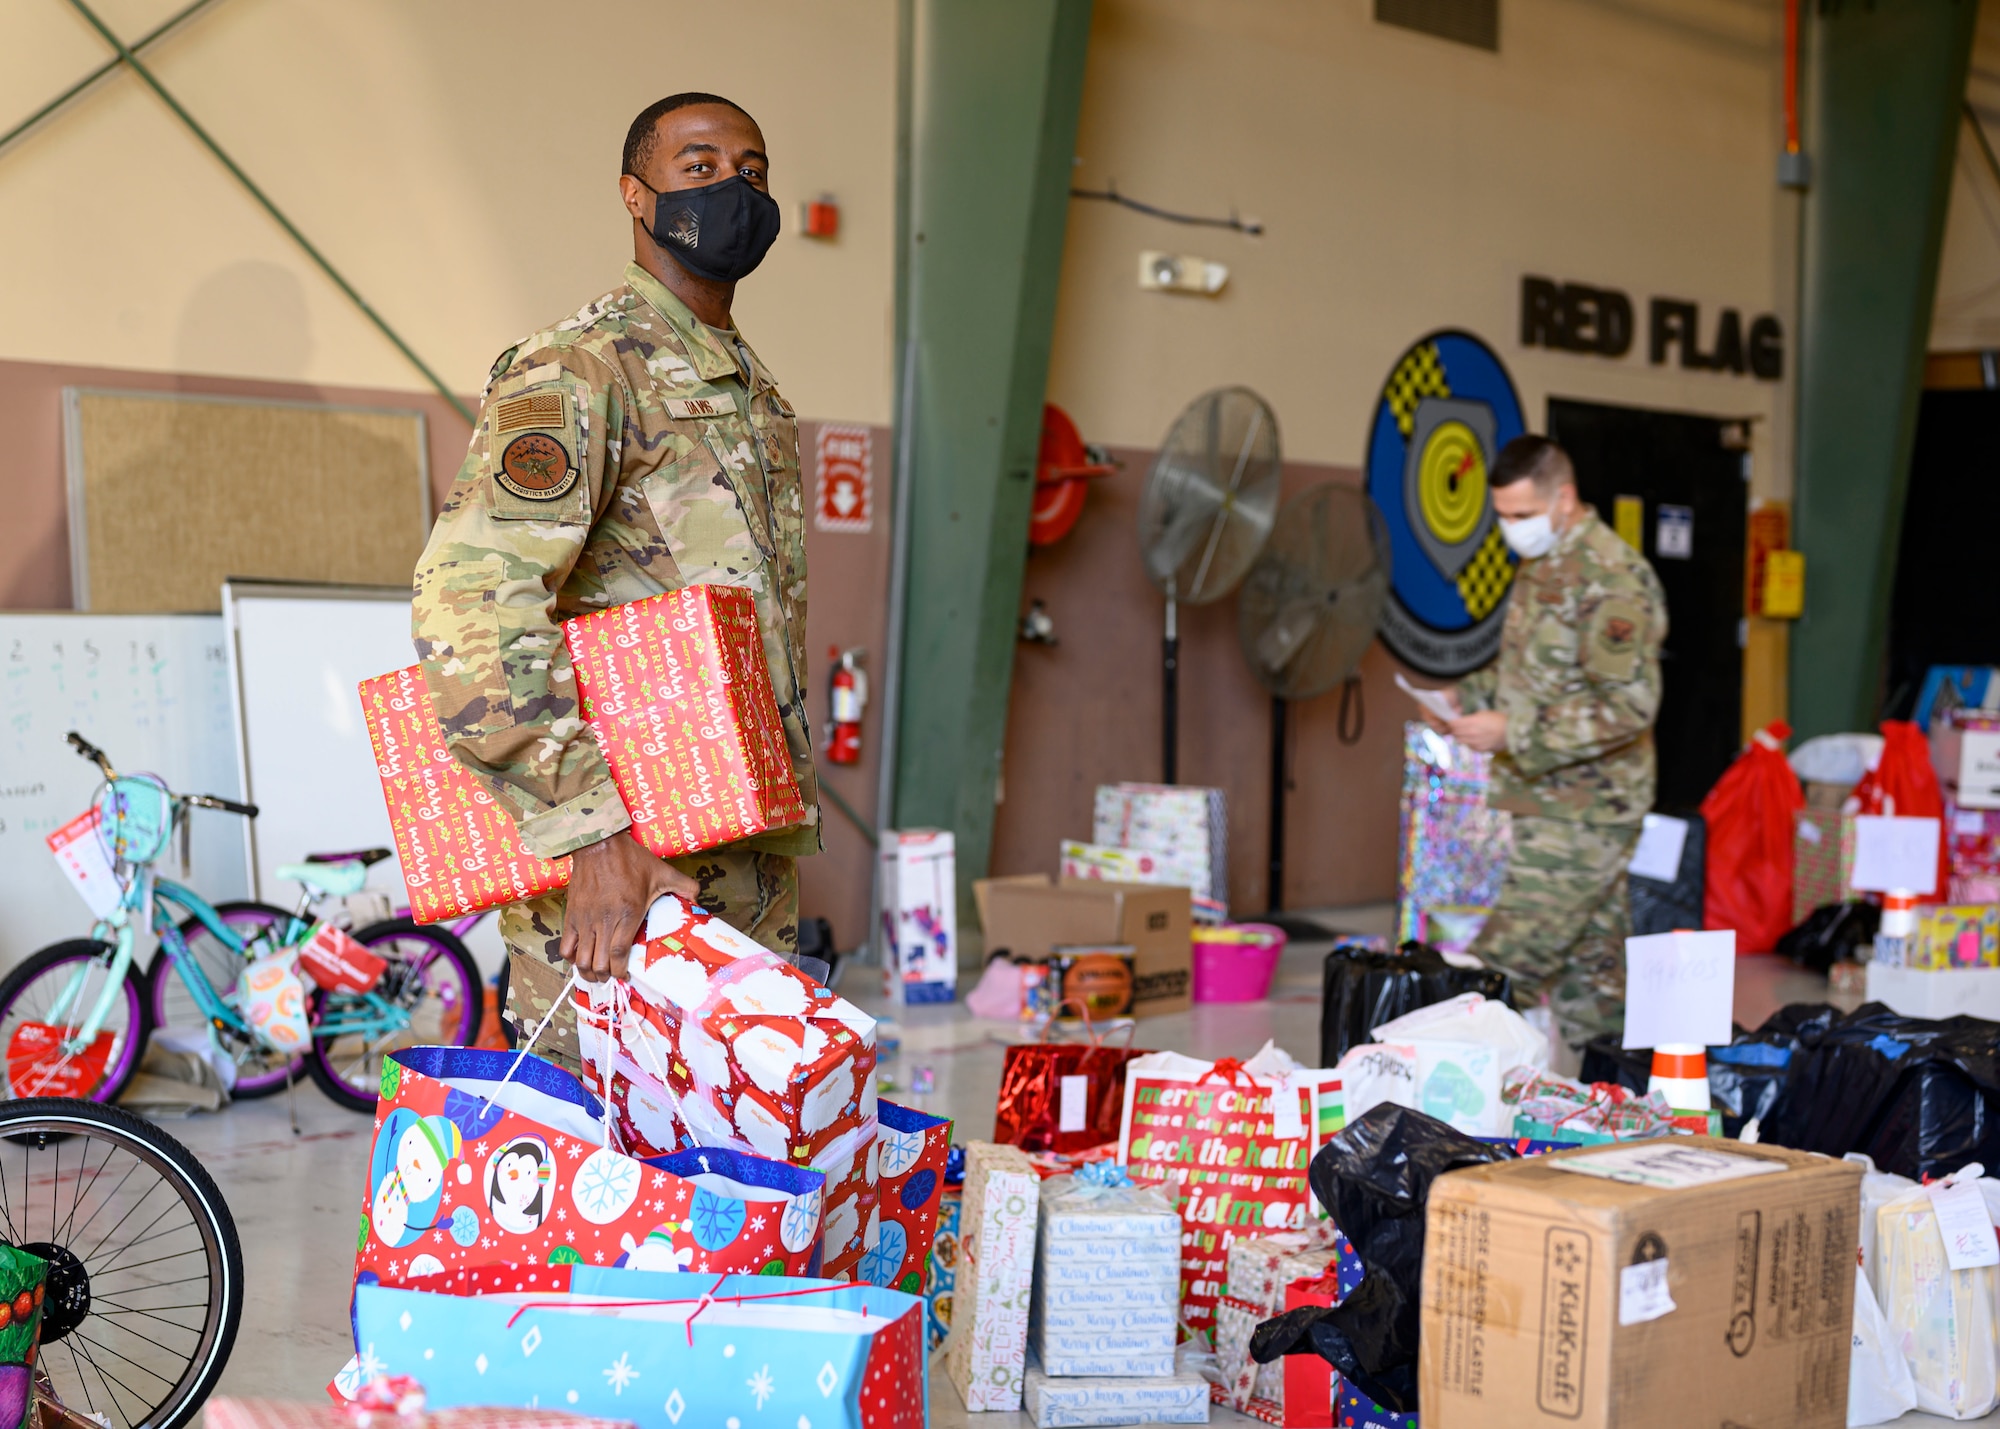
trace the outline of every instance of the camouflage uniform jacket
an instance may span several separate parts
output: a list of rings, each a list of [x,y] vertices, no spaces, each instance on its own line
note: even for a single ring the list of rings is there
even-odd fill
[[[1654,802],[1655,782],[1654,724],[1663,691],[1659,651],[1668,628],[1665,595],[1650,565],[1587,507],[1546,556],[1520,564],[1511,592],[1497,660],[1459,683],[1461,708],[1499,710],[1507,715],[1505,748],[1493,761],[1490,803],[1510,812],[1602,825],[1638,824]]]
[[[560,621],[698,583],[737,585],[754,591],[768,666],[808,817],[804,823],[746,840],[740,849],[794,855],[818,852],[821,832],[805,702],[806,562],[796,420],[771,375],[745,343],[705,326],[655,278],[633,263],[623,285],[507,351],[495,364],[468,456],[435,524],[415,574],[412,634],[449,748],[513,810],[524,845],[550,858],[610,837],[630,824],[597,745],[584,729]]]

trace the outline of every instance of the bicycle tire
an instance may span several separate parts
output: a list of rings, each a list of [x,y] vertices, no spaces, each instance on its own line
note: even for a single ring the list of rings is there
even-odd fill
[[[151,1029],[149,1009],[142,978],[135,967],[126,968],[125,995],[128,1011],[125,1043],[115,1064],[107,1066],[105,1079],[92,1089],[87,1100],[103,1103],[115,1101],[137,1073]],[[32,953],[0,979],[0,1028],[4,1028],[14,1007],[41,978],[53,968],[83,957],[109,957],[116,952],[112,944],[86,938],[66,940]],[[0,1099],[13,1100],[11,1077],[0,1082]]]
[[[72,1168],[69,1181],[75,1188],[68,1220],[57,1226],[58,1205],[51,1201],[49,1238],[35,1239],[31,1207],[16,1201],[23,1219],[16,1225],[11,1208],[0,1212],[0,1226],[11,1242],[32,1247],[51,1261],[50,1291],[38,1368],[56,1381],[64,1346],[88,1404],[70,1406],[102,1412],[107,1405],[124,1421],[113,1429],[179,1429],[195,1417],[223,1374],[240,1325],[246,1295],[241,1246],[229,1205],[198,1158],[161,1128],[121,1108],[67,1098],[26,1098],[0,1104],[0,1146],[20,1148],[24,1169],[31,1150],[54,1149],[58,1174],[65,1155],[76,1155],[75,1166],[89,1170],[92,1142],[110,1146],[88,1183]],[[98,1295],[91,1299],[91,1261],[100,1256],[109,1234],[80,1256],[77,1251],[108,1204],[114,1211],[134,1172],[129,1169],[87,1220],[77,1219],[120,1150],[147,1167],[177,1194],[201,1240],[200,1252],[208,1268],[208,1312],[182,1372],[173,1380],[148,1369],[169,1391],[141,1415],[128,1414],[107,1379],[127,1391],[127,1401],[140,1402],[149,1397],[106,1374],[83,1346],[98,1344],[84,1331],[93,1325],[107,1335],[122,1333],[117,1316],[150,1312],[119,1307],[102,1288],[105,1278],[133,1273],[115,1263],[130,1245],[120,1246],[97,1268]],[[86,1366],[97,1374],[103,1400],[92,1395]],[[74,1324],[63,1324],[55,1317],[78,1314]],[[128,1296],[143,1292],[143,1287],[109,1293]],[[150,1185],[135,1206],[154,1194]],[[118,1350],[97,1345],[112,1356]]]
[[[461,940],[447,929],[431,925],[418,925],[408,918],[394,918],[360,928],[352,935],[362,946],[371,948],[400,939],[414,939],[430,945],[435,955],[448,961],[467,999],[456,1030],[440,1028],[449,1038],[450,1045],[471,1046],[477,1041],[483,1013],[483,985],[474,958]],[[366,1092],[334,1069],[335,1056],[326,1041],[316,1036],[306,1058],[307,1071],[318,1088],[337,1104],[357,1112],[373,1113],[379,1098],[373,1091],[374,1078]],[[325,994],[316,994],[311,1002],[315,1022]]]
[[[163,950],[156,952],[147,976],[147,1007],[152,1028],[177,1026],[168,1016],[170,996],[177,991],[183,995],[194,1018],[201,1017],[176,968],[174,959]],[[244,1076],[240,1064],[237,1084],[230,1089],[231,1100],[252,1100],[273,1095],[306,1076],[304,1057],[292,1058],[288,1068]],[[234,900],[215,905],[214,910],[228,924],[232,915],[253,914],[262,928],[285,928],[293,915],[286,909],[253,900]],[[199,918],[191,915],[178,925],[183,940],[188,941],[197,963],[201,966],[201,940],[215,941],[213,933]],[[216,987],[211,968],[202,967],[217,995],[228,996],[234,985]],[[205,1025],[199,1019],[193,1025]]]

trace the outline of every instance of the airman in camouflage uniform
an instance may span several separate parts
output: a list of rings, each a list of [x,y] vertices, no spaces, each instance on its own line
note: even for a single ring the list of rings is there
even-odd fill
[[[1665,595],[1650,565],[1575,496],[1573,483],[1566,488],[1569,519],[1543,555],[1522,561],[1514,581],[1497,660],[1457,684],[1462,717],[1451,729],[1504,715],[1504,743],[1494,749],[1489,803],[1512,814],[1513,850],[1497,904],[1470,951],[1511,974],[1523,1006],[1547,996],[1562,1034],[1573,1043],[1623,1024],[1624,942],[1630,931],[1626,868],[1655,792],[1654,724],[1662,694],[1660,651],[1667,628]],[[1523,438],[1553,452],[1567,481],[1568,460],[1541,438]]]
[[[797,948],[797,857],[821,849],[816,784],[805,704],[806,562],[796,419],[770,372],[739,334],[706,325],[659,277],[634,261],[618,287],[501,354],[487,384],[479,427],[415,572],[414,640],[449,748],[513,812],[525,847],[552,858],[621,836],[631,823],[598,747],[581,722],[573,672],[559,625],[570,618],[699,583],[734,585],[754,592],[767,662],[807,815],[803,823],[671,863],[698,884],[702,904],[768,947]],[[510,952],[509,1015],[518,1027],[541,1022],[567,978],[562,955],[565,892],[502,908],[501,931]],[[537,1049],[575,1066],[574,1016],[560,1008]]]

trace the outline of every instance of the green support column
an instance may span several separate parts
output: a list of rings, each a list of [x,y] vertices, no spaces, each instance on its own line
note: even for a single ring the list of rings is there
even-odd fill
[[[908,182],[908,242],[900,292],[905,361],[914,356],[914,372],[898,373],[910,475],[893,816],[896,827],[949,827],[956,835],[963,926],[970,934],[969,885],[987,871],[1016,639],[1016,627],[1091,10],[1090,0],[921,0],[916,18],[915,85]]]
[[[1808,143],[1814,174],[1806,202],[1798,412],[1795,546],[1807,555],[1807,607],[1790,643],[1790,721],[1801,736],[1875,726],[1898,541],[1977,0],[1896,0],[1835,4],[1822,0],[1812,13]]]

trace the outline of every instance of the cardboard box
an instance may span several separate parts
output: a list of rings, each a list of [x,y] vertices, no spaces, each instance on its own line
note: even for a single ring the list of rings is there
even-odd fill
[[[1861,1173],[1858,1165],[1774,1147],[1698,1137],[1574,1150],[1463,1170],[1438,1178],[1428,1199],[1419,1388],[1424,1429],[1554,1426],[1566,1429],[1727,1429],[1732,1426],[1845,1429]],[[1648,1177],[1658,1184],[1633,1184],[1572,1168]]]
[[[883,961],[886,994],[894,1004],[949,1002],[955,997],[958,951],[954,834],[948,830],[918,829],[889,832],[878,851],[878,885],[885,946]]]
[[[988,954],[1005,948],[1018,960],[1045,960],[1061,947],[1119,945],[1132,947],[1134,956],[1133,1015],[1143,1016],[1183,1011],[1191,1007],[1191,903],[1188,889],[1092,880],[1068,880],[1055,885],[1043,874],[978,881],[974,887]]]

